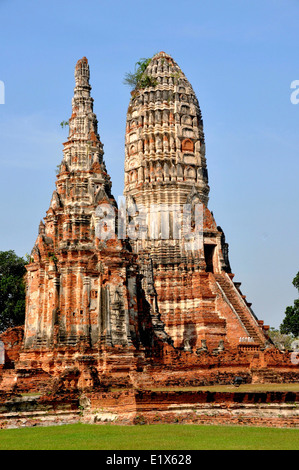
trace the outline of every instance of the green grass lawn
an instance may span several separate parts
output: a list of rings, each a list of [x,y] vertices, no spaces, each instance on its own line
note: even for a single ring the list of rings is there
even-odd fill
[[[129,426],[76,424],[70,425],[0,430],[0,450],[299,450],[299,429],[264,428],[232,426],[169,425],[165,424]]]

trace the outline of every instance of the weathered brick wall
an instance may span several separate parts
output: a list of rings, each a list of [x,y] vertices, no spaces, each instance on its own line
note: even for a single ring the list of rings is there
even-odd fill
[[[137,391],[133,392],[116,392],[92,394],[86,394],[83,421],[95,423],[132,424],[150,424],[165,423],[229,425],[242,425],[276,427],[299,427],[299,413],[298,409],[299,393],[281,392],[249,393],[190,392],[186,391],[178,392],[166,392]]]
[[[4,368],[13,368],[15,363],[18,361],[20,352],[22,345],[24,333],[24,326],[17,326],[19,327],[10,328],[0,335],[0,340],[3,341],[5,349],[5,363]],[[1,364],[0,366],[0,372],[1,370]]]
[[[73,422],[120,424],[154,424],[165,423],[188,424],[230,425],[240,425],[278,427],[299,427],[299,416],[298,405],[299,393],[281,392],[251,393],[187,392],[155,392],[140,390],[129,390],[114,392],[92,392],[81,394],[76,391],[69,390],[40,396],[22,396],[16,393],[0,392],[0,429],[11,425],[16,426],[28,426],[62,424]]]

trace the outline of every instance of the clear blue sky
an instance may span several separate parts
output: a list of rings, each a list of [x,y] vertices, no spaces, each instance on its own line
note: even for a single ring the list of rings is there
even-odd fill
[[[292,304],[297,293],[291,282],[299,269],[298,242],[298,191],[299,105],[290,103],[291,81],[299,79],[299,0],[153,0],[149,1],[67,0],[62,1],[0,0],[0,79],[5,85],[5,104],[0,104],[0,213],[1,217],[0,250],[13,249],[20,257],[30,252],[36,239],[39,221],[45,216],[55,184],[55,170],[62,157],[62,146],[68,131],[60,128],[60,122],[69,118],[74,84],[74,68],[77,60],[86,55],[90,63],[92,88],[101,139],[104,144],[106,166],[113,180],[113,192],[116,197],[123,192],[124,140],[126,112],[130,97],[129,90],[123,83],[125,73],[134,69],[135,62],[143,57],[149,57],[162,50],[172,55],[191,83],[199,100],[204,120],[210,188],[210,207],[218,223],[223,229],[230,246],[230,260],[236,281],[242,282],[243,291],[258,317],[274,327],[278,327],[284,316],[285,307]]]

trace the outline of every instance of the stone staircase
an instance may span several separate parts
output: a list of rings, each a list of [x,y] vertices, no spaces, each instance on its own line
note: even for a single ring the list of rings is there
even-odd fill
[[[233,308],[248,333],[248,337],[252,338],[253,341],[263,347],[265,343],[266,339],[260,324],[250,309],[250,304],[246,303],[245,296],[242,296],[237,286],[239,286],[239,282],[236,286],[227,273],[221,274],[214,274],[215,278],[218,284],[224,293],[227,299]]]

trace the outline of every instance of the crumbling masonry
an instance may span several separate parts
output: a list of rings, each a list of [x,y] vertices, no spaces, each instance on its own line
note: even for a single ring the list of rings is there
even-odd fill
[[[248,381],[292,381],[298,379],[298,366],[292,363],[289,356],[275,349],[267,334],[267,327],[256,317],[237,283],[233,280],[224,233],[217,225],[208,207],[209,190],[202,117],[197,98],[189,82],[175,61],[163,51],[152,58],[145,72],[152,80],[145,88],[138,87],[132,92],[127,114],[125,149],[125,196],[118,205],[111,191],[111,183],[103,158],[103,147],[99,136],[91,92],[89,66],[86,58],[79,60],[75,69],[75,85],[68,139],[64,144],[63,155],[49,209],[39,227],[38,235],[27,270],[27,299],[24,332],[20,328],[2,334],[7,360],[0,370],[0,390],[52,390],[63,385],[68,389],[94,390],[109,385],[148,387],[160,385],[198,385],[212,383],[230,383],[236,373]],[[18,340],[10,340],[10,334]]]

